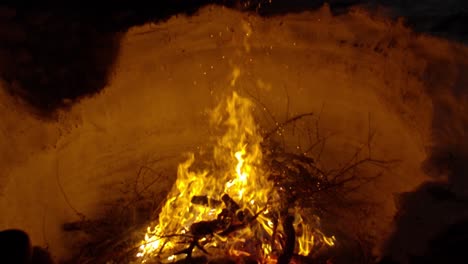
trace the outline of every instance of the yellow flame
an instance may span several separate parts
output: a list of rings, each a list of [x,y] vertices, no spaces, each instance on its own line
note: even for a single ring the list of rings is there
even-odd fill
[[[299,234],[297,238],[298,250],[298,255],[308,256],[312,251],[316,244],[317,240],[324,243],[330,247],[334,246],[336,240],[334,236],[328,237],[324,234],[323,234],[321,230],[317,228],[313,228],[309,223],[305,222],[301,215],[297,212],[301,209],[295,207],[296,214],[294,226],[297,234]]]
[[[233,87],[236,85],[236,82],[239,77],[241,72],[239,68],[237,67],[235,67],[232,73],[232,78],[230,82],[230,86]]]
[[[309,255],[314,245],[314,237],[308,225],[303,225],[302,235],[298,238],[299,250],[298,254],[300,255],[307,256]]]
[[[181,258],[176,252],[182,250],[187,244],[188,237],[193,235],[192,224],[204,221],[213,221],[220,215],[223,209],[223,195],[228,195],[239,207],[236,213],[240,211],[254,218],[245,227],[223,236],[219,234],[214,229],[210,237],[202,236],[199,241],[206,248],[215,248],[236,256],[252,254],[242,246],[249,241],[254,240],[259,242],[259,247],[254,254],[260,255],[267,263],[272,263],[276,258],[271,255],[279,243],[272,243],[275,227],[273,219],[280,219],[278,210],[279,196],[275,190],[273,182],[268,180],[268,175],[262,164],[263,156],[261,148],[262,140],[252,113],[253,103],[234,92],[230,97],[219,105],[210,114],[210,125],[224,133],[215,142],[213,151],[212,164],[205,170],[198,171],[194,170],[195,154],[190,154],[187,160],[178,166],[176,181],[161,211],[156,225],[148,227],[144,239],[141,243],[137,257],[144,263],[151,258],[156,257],[166,261],[173,261]],[[302,255],[308,255],[314,245],[314,232],[306,225],[298,213],[298,221],[302,226],[301,234],[298,238],[297,252]],[[192,203],[192,198],[197,196],[216,201],[218,205],[208,203],[203,205]],[[234,85],[241,72],[237,67],[233,73],[232,85]],[[331,246],[334,242],[334,238],[327,239],[322,233],[325,243]]]
[[[260,146],[262,139],[258,132],[251,110],[253,105],[251,101],[239,96],[235,91],[226,102],[219,105],[211,114],[211,122],[214,127],[222,128],[226,131],[223,136],[217,140],[213,153],[213,159],[222,170],[204,171],[195,172],[190,170],[195,160],[194,154],[190,154],[186,162],[179,165],[176,182],[169,195],[167,200],[160,213],[157,226],[148,228],[137,257],[145,257],[158,254],[163,251],[169,251],[177,246],[172,239],[165,237],[169,234],[185,234],[190,232],[191,225],[196,222],[214,220],[222,209],[218,208],[213,209],[208,206],[195,205],[191,203],[192,197],[201,195],[220,201],[223,194],[227,194],[246,211],[253,215],[265,210],[270,199],[278,199],[272,182],[268,181],[261,165],[262,159],[262,152]],[[256,219],[259,224],[267,229],[271,235],[272,222],[262,214]],[[235,233],[239,238],[248,239],[254,235],[251,229],[247,228],[241,232]]]

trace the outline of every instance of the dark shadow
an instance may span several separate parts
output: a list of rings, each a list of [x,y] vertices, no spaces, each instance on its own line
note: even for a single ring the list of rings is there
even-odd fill
[[[0,43],[0,76],[4,81],[8,92],[23,99],[38,113],[43,116],[47,116],[53,113],[55,109],[68,105],[83,96],[96,93],[107,84],[109,74],[119,49],[119,42],[120,34],[108,31],[95,26],[91,18],[79,16],[70,12],[54,10],[46,11],[35,9],[2,9],[13,14],[9,17],[1,16]]]
[[[468,93],[468,79],[466,75],[468,71],[468,65],[463,63],[463,57],[456,58],[452,61],[439,61],[426,54],[420,54],[427,58],[428,64],[423,79],[429,96],[431,96],[433,106],[432,137],[433,144],[430,149],[429,155],[422,167],[426,174],[434,178],[434,182],[424,183],[414,191],[398,195],[395,200],[397,205],[398,213],[395,218],[395,229],[386,246],[386,254],[403,263],[468,263],[468,255],[465,251],[468,235],[468,144],[467,140],[468,126],[468,115],[465,110]]]
[[[455,193],[451,191],[448,185],[436,183],[426,183],[413,192],[406,193],[399,195],[396,202],[398,206],[398,212],[396,216],[396,229],[387,244],[386,249],[386,254],[396,261],[394,263],[468,263],[468,257],[464,249],[466,244],[464,244],[468,239],[468,226],[460,223],[468,220],[468,199],[461,198]],[[434,259],[445,260],[437,262],[430,262]],[[457,233],[462,237],[455,239]],[[458,260],[454,262],[448,261],[449,259]]]
[[[32,252],[31,243],[28,235],[24,231],[13,229],[8,230],[4,230],[0,232],[0,263],[10,263],[27,264],[31,263],[32,256]]]
[[[32,250],[32,264],[54,264],[54,262],[51,255],[50,254],[46,249],[36,246],[34,246]]]
[[[32,247],[29,235],[25,232],[21,230],[13,229],[8,230],[4,230],[0,232],[0,263],[15,264],[52,264],[54,263],[50,254],[47,250],[36,246]]]
[[[452,40],[468,43],[468,5],[468,1],[458,0],[447,1],[407,0],[299,0],[277,1],[259,0],[245,1],[251,3],[246,9],[252,11],[256,11],[261,15],[268,16],[272,16],[280,14],[302,12],[317,9],[327,2],[333,15],[346,14],[351,7],[358,6],[380,14],[385,14],[394,19],[402,17],[405,21],[406,25],[411,28],[416,32],[434,35]],[[387,10],[381,13],[382,8]]]
[[[129,27],[153,21],[160,21],[179,13],[191,14],[207,4],[217,4],[241,10],[256,12],[263,16],[269,16],[317,9],[327,2],[333,14],[345,13],[350,6],[361,5],[371,9],[380,5],[388,6],[395,16],[403,16],[416,31],[432,33],[463,41],[468,35],[468,18],[467,14],[468,4],[463,5],[457,12],[441,12],[436,19],[429,6],[425,10],[417,7],[422,3],[411,1],[327,0],[299,0],[279,1],[257,0],[167,0],[165,1],[113,1],[111,5],[85,5],[81,2],[71,1],[63,5],[40,3],[24,5],[14,4],[0,6],[0,79],[4,81],[8,92],[26,101],[34,111],[45,117],[51,117],[57,108],[68,106],[84,96],[95,94],[107,85],[119,48],[120,37]]]
[[[96,94],[107,85],[119,50],[120,38],[129,27],[153,21],[159,21],[166,19],[172,15],[182,13],[190,14],[196,11],[199,7],[214,1],[175,0],[177,1],[134,1],[129,5],[127,1],[116,1],[109,5],[85,5],[80,2],[68,2],[63,6],[41,4],[31,5],[3,5],[0,9],[0,78],[4,83],[9,93],[20,98],[30,106],[33,111],[44,117],[52,117],[56,109],[69,106],[84,96]]]
[[[468,246],[468,221],[464,220],[453,224],[448,228],[441,233],[437,235],[434,239],[430,241],[428,249],[426,254],[424,258],[420,259],[421,263],[433,264],[440,263],[467,263],[468,259],[466,249],[467,244]]]
[[[388,8],[393,17],[401,17],[405,18],[406,24],[417,32],[430,34],[465,43],[468,42],[468,13],[468,1],[459,0],[443,1],[438,1],[416,0],[411,1],[407,0],[378,0],[376,1],[366,1],[375,6],[383,6]]]
[[[164,20],[175,14],[192,14],[206,4],[218,4],[244,11],[255,11],[264,16],[309,10],[320,7],[325,1],[317,0],[268,1],[264,0],[251,1],[231,0],[167,0],[165,1],[113,1],[111,5],[87,5],[77,1],[71,1],[61,6],[56,3],[47,5],[47,1],[34,4],[13,4],[0,6],[0,79],[4,81],[7,91],[11,94],[20,98],[30,106],[33,111],[44,117],[52,117],[56,109],[66,107],[83,97],[97,93],[107,85],[119,50],[120,38],[129,27],[146,23]],[[332,10],[348,7],[356,2],[356,0],[330,0]]]

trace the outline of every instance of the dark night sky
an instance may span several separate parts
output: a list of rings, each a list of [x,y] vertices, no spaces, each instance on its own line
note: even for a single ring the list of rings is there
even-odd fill
[[[466,5],[461,2],[447,1],[446,8],[438,13],[432,12],[439,7],[431,1],[421,5],[419,1],[403,1],[333,0],[329,1],[317,0],[313,1],[309,0],[267,1],[263,0],[251,1],[219,0],[181,0],[177,1],[113,1],[113,5],[93,6],[89,4],[85,5],[76,2],[67,2],[67,5],[47,5],[45,1],[35,5],[24,5],[18,4],[4,5],[0,10],[0,78],[6,82],[9,92],[25,100],[35,112],[45,117],[50,117],[58,107],[64,107],[80,97],[96,93],[106,85],[107,79],[119,49],[119,38],[129,27],[151,21],[160,21],[179,13],[192,13],[204,5],[214,3],[249,11],[254,11],[267,16],[291,12],[296,12],[318,8],[325,2],[329,3],[333,12],[337,15],[354,5],[361,5],[371,9],[383,6],[393,11],[394,16],[402,15],[406,16],[408,24],[416,30],[437,34],[460,41],[466,40],[468,19]],[[259,8],[258,2],[264,3]]]

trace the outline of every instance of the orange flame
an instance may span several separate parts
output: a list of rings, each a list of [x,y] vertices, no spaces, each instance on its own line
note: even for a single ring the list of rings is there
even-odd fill
[[[157,257],[163,261],[170,262],[182,257],[174,253],[183,249],[180,242],[192,234],[191,225],[204,221],[214,221],[223,210],[220,206],[197,205],[191,201],[194,196],[202,196],[217,201],[223,201],[223,195],[228,195],[239,207],[236,212],[245,212],[256,220],[224,237],[213,231],[209,238],[205,237],[201,241],[205,248],[215,248],[233,256],[250,255],[243,247],[247,241],[257,241],[258,245],[254,253],[269,263],[273,263],[276,258],[272,256],[274,250],[271,242],[274,231],[274,219],[279,219],[279,212],[275,211],[279,203],[279,196],[262,165],[263,156],[261,146],[262,138],[259,133],[252,112],[253,102],[233,92],[232,96],[215,108],[211,114],[211,126],[224,129],[224,134],[216,142],[213,152],[213,163],[210,169],[199,171],[190,170],[195,160],[195,154],[190,154],[188,159],[178,167],[176,182],[159,214],[158,224],[153,227],[148,227],[144,239],[141,243],[137,256],[143,264],[152,258]],[[298,238],[297,253],[305,255],[309,254],[314,244],[313,234],[303,222],[297,212],[298,224],[303,225],[301,234]],[[241,72],[237,69],[234,73],[233,84]],[[333,244],[333,238],[329,244]]]

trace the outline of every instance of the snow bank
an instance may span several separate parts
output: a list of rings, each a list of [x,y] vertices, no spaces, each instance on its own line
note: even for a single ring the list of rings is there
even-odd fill
[[[329,140],[323,162],[330,164],[345,161],[356,147],[367,140],[369,125],[376,133],[373,150],[376,157],[403,160],[398,166],[358,194],[380,205],[380,210],[362,225],[382,243],[391,231],[395,208],[392,194],[411,190],[427,178],[420,166],[440,140],[435,134],[440,126],[434,121],[435,109],[442,99],[446,108],[461,107],[460,98],[453,95],[453,89],[442,89],[458,80],[460,65],[467,60],[467,48],[426,36],[416,36],[399,24],[394,24],[359,11],[333,18],[327,8],[316,12],[264,18],[219,7],[206,7],[192,17],[176,16],[163,23],[132,28],[122,40],[120,55],[109,86],[92,98],[82,100],[69,111],[60,113],[57,121],[42,121],[29,114],[22,105],[5,94],[0,94],[0,146],[0,228],[21,228],[29,232],[35,244],[47,246],[58,259],[67,256],[74,238],[61,232],[61,223],[78,220],[75,210],[90,217],[98,215],[104,203],[117,199],[121,182],[134,176],[142,165],[155,166],[154,161],[162,157],[173,157],[162,167],[171,168],[182,154],[206,143],[208,137],[206,110],[214,106],[230,90],[229,85],[233,68],[238,67],[241,73],[236,86],[241,93],[256,98],[264,105],[257,109],[264,127],[271,127],[275,124],[268,111],[278,123],[295,114],[312,111],[320,115],[320,130],[338,134]],[[464,126],[460,111],[452,111],[454,121],[443,126]],[[459,139],[459,133],[449,139],[451,145]],[[294,142],[301,139],[293,135],[287,140]],[[452,130],[446,128],[445,133],[449,138]]]

